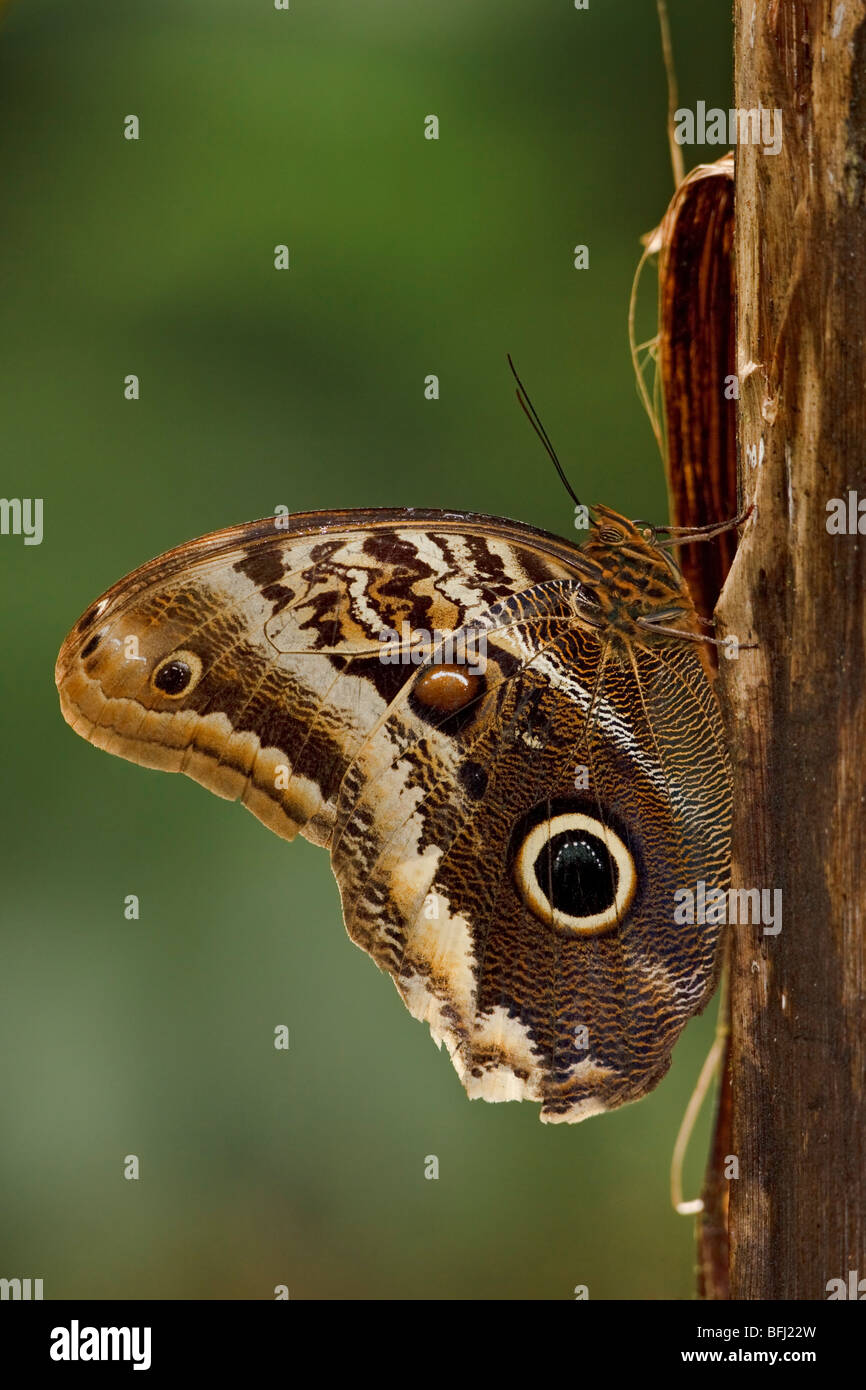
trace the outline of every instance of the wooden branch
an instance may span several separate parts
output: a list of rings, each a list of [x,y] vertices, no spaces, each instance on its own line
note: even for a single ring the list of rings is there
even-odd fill
[[[782,146],[776,156],[741,140],[736,161],[737,358],[740,381],[739,444],[745,491],[757,503],[720,602],[721,629],[760,646],[720,665],[721,692],[734,762],[734,884],[782,892],[781,932],[773,936],[760,925],[732,925],[732,1019],[733,1145],[740,1176],[730,1184],[731,1297],[751,1299],[825,1299],[853,1271],[866,1278],[866,742],[866,536],[855,533],[830,534],[828,502],[843,499],[847,530],[849,492],[866,499],[866,0],[736,0],[736,107],[782,110]]]

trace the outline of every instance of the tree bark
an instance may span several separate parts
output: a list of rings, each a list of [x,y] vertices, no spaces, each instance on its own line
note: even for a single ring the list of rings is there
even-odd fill
[[[866,779],[866,534],[830,533],[828,503],[866,490],[866,0],[735,0],[735,106],[782,110],[782,146],[775,156],[741,140],[736,151],[735,234],[740,455],[745,497],[756,502],[719,605],[720,631],[759,645],[720,663],[720,690],[734,764],[733,884],[782,892],[781,928],[732,924],[732,1148],[740,1173],[730,1184],[731,1297],[746,1299],[825,1299],[853,1271],[866,1280],[866,827],[863,816]]]

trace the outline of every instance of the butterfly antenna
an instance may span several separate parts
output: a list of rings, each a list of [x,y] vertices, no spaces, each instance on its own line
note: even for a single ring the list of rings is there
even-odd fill
[[[668,99],[668,135],[674,184],[677,189],[685,177],[682,149],[677,143],[674,135],[675,115],[678,105],[677,83],[669,21],[666,0],[657,0],[657,9],[661,35],[662,49],[667,81]]]
[[[529,420],[551,459],[563,484],[577,507],[581,505],[565,473],[551,441],[536,411],[516,369],[510,353],[507,358],[510,369],[517,383],[517,398],[520,405]]]

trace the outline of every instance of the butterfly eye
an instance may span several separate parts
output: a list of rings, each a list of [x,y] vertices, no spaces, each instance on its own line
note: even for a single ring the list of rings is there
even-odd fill
[[[173,697],[178,697],[189,693],[199,681],[202,673],[202,664],[198,655],[186,650],[182,650],[163,661],[156,667],[151,678],[154,687],[163,694]]]
[[[576,811],[569,811],[542,821],[527,833],[519,846],[514,867],[516,884],[527,906],[539,920],[574,935],[592,936],[608,932],[622,922],[634,898],[637,886],[637,871],[633,857],[620,837],[596,818]]]
[[[607,544],[615,545],[621,543],[624,539],[624,533],[621,531],[610,526],[606,526],[600,528],[597,534],[599,540]]]

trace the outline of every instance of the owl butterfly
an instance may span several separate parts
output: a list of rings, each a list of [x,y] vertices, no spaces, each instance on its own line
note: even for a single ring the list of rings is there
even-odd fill
[[[87,610],[63,644],[55,671],[64,718],[89,742],[146,766],[185,773],[224,798],[237,799],[286,840],[299,833],[329,850],[349,934],[393,979],[409,1009],[447,1049],[470,1098],[540,1101],[545,1121],[576,1121],[644,1096],[666,1072],[677,1035],[714,991],[719,925],[675,921],[675,890],[727,885],[730,807],[729,771],[717,707],[700,653],[698,620],[684,582],[659,533],[597,506],[583,547],[518,523],[479,515],[409,509],[307,513],[226,529],[173,549],[123,579]]]

